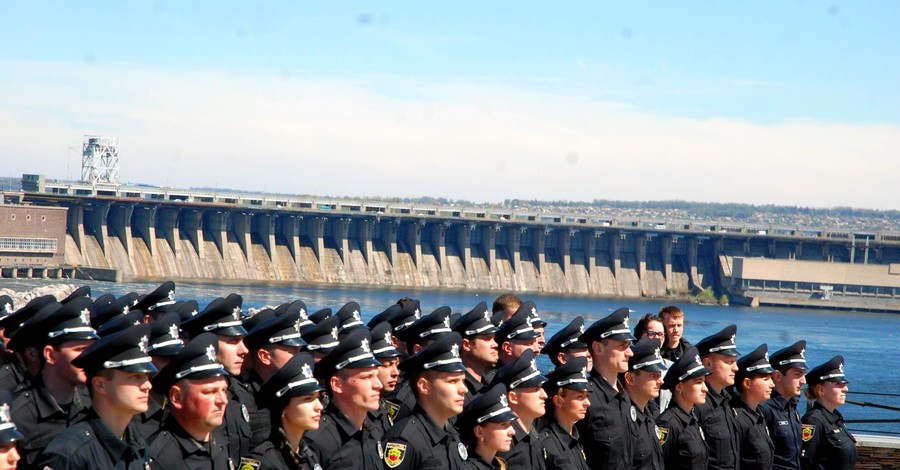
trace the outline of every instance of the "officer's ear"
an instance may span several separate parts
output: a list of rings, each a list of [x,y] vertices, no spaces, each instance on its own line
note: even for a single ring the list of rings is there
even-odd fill
[[[45,345],[41,351],[43,357],[46,364],[55,365],[57,361],[56,358],[56,350],[53,346],[49,345]],[[26,353],[28,351],[26,348]]]
[[[472,341],[468,338],[463,338],[461,344],[462,348],[461,349],[466,352],[470,352],[472,349],[472,345],[473,347]]]
[[[507,393],[508,404],[513,405],[518,405],[520,402],[518,394],[515,390],[512,390]]]
[[[272,364],[271,353],[267,349],[263,348],[259,348],[256,352],[256,357],[262,364],[267,366]]]
[[[602,357],[603,347],[604,346],[602,341],[592,341],[590,347],[591,355],[597,357]]]
[[[343,392],[343,382],[336,372],[329,380],[330,390],[334,393],[339,394]]]
[[[742,390],[744,390],[749,389],[752,383],[752,379],[749,377],[744,377],[741,381],[741,386]]]
[[[711,355],[701,356],[701,362],[703,366],[707,369],[708,369],[712,370],[713,366],[713,362],[712,357]]]
[[[426,376],[426,374],[422,374],[416,379],[415,386],[417,389],[420,396],[427,396],[430,392],[430,382]]]
[[[628,371],[623,374],[625,384],[629,385],[630,386],[634,386],[635,384],[635,372],[633,371]]]
[[[504,341],[500,346],[500,350],[507,356],[512,356],[513,351],[512,350],[512,346],[510,342],[508,341]]]

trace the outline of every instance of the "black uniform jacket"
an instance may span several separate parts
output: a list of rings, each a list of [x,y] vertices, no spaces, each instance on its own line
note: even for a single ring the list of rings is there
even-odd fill
[[[149,439],[150,444],[151,468],[157,470],[228,470],[230,466],[227,450],[223,444],[216,442],[212,435],[208,442],[200,442],[191,437],[173,417],[169,416],[165,421],[161,429]]]
[[[483,458],[473,451],[469,456],[465,466],[469,470],[503,470],[510,468],[502,458],[495,456],[494,460],[489,463]]]
[[[132,424],[127,427],[123,439],[119,439],[91,409],[84,420],[66,429],[56,436],[39,455],[36,461],[36,468],[49,468],[55,470],[148,470],[150,457],[146,441]]]
[[[565,430],[559,423],[555,421],[541,429],[541,443],[543,456],[548,470],[589,470],[584,452],[578,439],[578,431],[574,429],[572,434]]]
[[[664,344],[660,351],[662,358],[673,362],[682,356],[692,345],[691,343],[682,337],[677,345],[673,348],[668,348],[668,344]]]
[[[589,393],[590,404],[586,417],[576,424],[589,467],[594,470],[622,470],[631,469],[634,437],[632,433],[633,429],[630,425],[630,400],[625,392],[620,392],[615,389],[593,369],[589,381],[590,388]]]
[[[467,404],[481,393],[484,387],[484,383],[474,377],[470,372],[466,371],[465,374],[465,383],[467,390],[465,397],[465,404]]]
[[[325,409],[318,429],[305,433],[304,438],[324,469],[340,469],[377,470],[381,468],[381,460],[384,454],[381,442],[382,436],[380,427],[371,423],[368,419],[363,423],[363,428],[359,429],[331,402]]]
[[[531,432],[527,433],[517,420],[511,423],[515,431],[510,450],[506,452],[498,452],[498,455],[506,461],[510,468],[526,468],[534,470],[544,470],[545,468],[539,433],[533,425]]]
[[[726,389],[719,393],[709,387],[705,403],[694,406],[694,412],[704,432],[709,451],[709,470],[733,470],[737,468],[738,456],[737,442],[734,431],[734,415],[729,402],[731,397]]]
[[[632,425],[635,429],[635,438],[633,456],[633,469],[638,470],[662,470],[662,449],[660,445],[660,438],[656,421],[658,415],[657,408],[651,407],[652,401],[645,407],[643,412],[639,410],[637,406],[632,404],[631,409]]]
[[[245,455],[252,451],[254,439],[254,429],[251,423],[252,418],[259,414],[253,395],[240,381],[233,377],[229,377],[227,394],[229,398],[229,402],[226,407],[224,423],[213,431],[216,441],[226,445],[229,457],[235,462],[239,461],[241,455]],[[271,431],[258,430],[264,435]],[[265,438],[259,439],[260,444]]]
[[[836,410],[831,413],[817,402],[801,419],[803,425],[802,434],[801,468],[814,470],[825,469],[854,469],[858,455],[856,440],[847,430],[840,412]]]
[[[661,414],[657,422],[660,430],[660,441],[663,453],[664,469],[669,470],[706,470],[708,463],[708,452],[702,431],[695,416],[691,413],[686,412],[679,406],[673,403],[670,407]]]
[[[774,456],[774,447],[766,426],[764,417],[759,409],[750,409],[739,397],[731,399],[731,404],[735,417],[735,430],[739,452],[739,469],[756,469],[765,470],[773,468]]]
[[[249,455],[242,458],[238,470],[322,470],[322,466],[315,455],[303,439],[300,443],[300,448],[297,453],[285,443],[283,433],[279,430],[272,434],[271,440],[265,441],[254,449]]]
[[[384,397],[385,409],[388,419],[390,423],[396,423],[411,414],[413,409],[416,405],[416,399],[410,387],[411,385],[408,380],[403,380],[398,382],[394,393]]]
[[[0,390],[8,390],[12,392],[23,386],[29,385],[32,378],[26,371],[24,366],[15,354],[10,351],[3,351],[2,355],[4,355],[3,359],[0,359],[0,386]]]
[[[26,438],[18,442],[18,448],[23,460],[18,464],[22,468],[31,468],[39,452],[58,434],[67,428],[83,420],[87,415],[91,402],[86,388],[82,386],[76,387],[72,402],[65,409],[59,405],[43,384],[42,379],[38,376],[33,379],[31,385],[19,391],[11,406],[11,416],[18,429]]]
[[[763,414],[774,446],[774,461],[773,468],[779,470],[800,470],[800,454],[802,445],[800,416],[797,410],[798,398],[788,399],[773,391],[771,398],[760,404],[759,408]]]
[[[384,454],[384,469],[445,470],[456,470],[467,468],[465,463],[468,457],[468,451],[462,443],[456,430],[450,424],[440,427],[418,404],[411,415],[399,421],[389,430],[385,439]]]

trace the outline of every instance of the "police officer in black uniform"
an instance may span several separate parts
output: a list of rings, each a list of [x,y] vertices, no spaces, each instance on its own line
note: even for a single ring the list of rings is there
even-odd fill
[[[848,381],[844,373],[844,358],[838,355],[825,363],[814,368],[807,373],[806,378],[808,384],[807,398],[815,401],[810,409],[802,418],[802,435],[801,468],[815,470],[854,469],[858,456],[855,437],[850,434],[837,407],[843,405],[846,399]]]
[[[322,417],[319,429],[305,433],[304,438],[325,469],[352,469],[371,470],[380,468],[383,455],[381,428],[370,421],[368,413],[379,409],[381,384],[377,376],[377,369],[381,363],[372,355],[370,332],[364,327],[354,329],[343,338],[340,344],[316,364],[314,374],[332,395]]]
[[[384,469],[431,469],[458,470],[463,468],[468,457],[468,451],[454,427],[448,425],[449,419],[463,411],[466,390],[465,383],[465,370],[459,352],[461,337],[458,333],[453,332],[441,336],[418,353],[401,362],[400,367],[406,373],[417,399],[417,404],[410,416],[396,422],[386,434],[384,452]]]
[[[381,364],[378,370],[378,377],[382,385],[380,406],[378,410],[370,412],[370,419],[372,423],[380,426],[382,437],[387,429],[393,426],[399,407],[389,404],[384,398],[395,391],[399,380],[399,363],[401,354],[393,345],[391,324],[385,321],[373,326],[370,331],[372,340],[371,347],[373,355]]]
[[[518,418],[511,410],[508,404],[506,387],[501,383],[494,385],[465,405],[463,412],[457,418],[457,424],[462,440],[466,444],[468,453],[467,464],[471,470],[504,470],[508,468],[517,468],[511,466],[501,457],[496,454],[500,451],[509,450],[514,433],[511,423]]]
[[[588,393],[589,389],[587,367],[587,359],[583,357],[576,357],[559,366],[548,374],[544,387],[549,397],[544,421],[545,425],[541,431],[541,447],[547,470],[589,470],[584,451],[581,445],[575,424],[579,419],[583,419],[589,405]],[[581,402],[584,406],[573,410],[573,402]],[[583,415],[576,415],[579,410]],[[560,411],[566,409],[566,414]]]
[[[630,414],[631,424],[634,428],[635,438],[633,454],[633,469],[662,470],[662,451],[659,441],[659,431],[655,421],[659,414],[654,398],[659,397],[659,388],[662,383],[662,373],[667,370],[661,355],[659,341],[645,337],[630,347],[633,355],[628,360],[628,371],[621,375],[620,381],[627,391],[631,402]]]
[[[545,415],[547,394],[542,385],[547,381],[547,377],[543,376],[537,366],[534,351],[526,350],[516,360],[501,367],[491,384],[502,383],[509,389],[507,394],[510,407],[518,418],[513,424],[515,431],[511,450],[498,454],[513,468],[526,468],[541,470],[545,468],[539,432],[536,427],[537,419]]]
[[[752,352],[740,358],[734,387],[738,394],[732,398],[730,403],[735,415],[735,431],[739,452],[739,468],[771,469],[774,461],[774,447],[765,423],[765,419],[759,408],[760,403],[770,398],[773,385],[771,376],[775,371],[769,363],[767,344],[762,344]]]
[[[498,348],[494,336],[498,329],[491,321],[491,314],[485,302],[480,302],[475,308],[460,317],[452,326],[453,330],[462,336],[461,351],[461,357],[466,368],[466,384],[467,388],[466,403],[470,402],[489,383],[485,379],[486,373],[494,367],[498,360]]]
[[[797,410],[797,404],[805,381],[805,374],[807,366],[805,358],[806,342],[801,340],[770,355],[770,362],[774,369],[773,379],[775,386],[770,399],[760,404],[760,409],[764,416],[775,451],[773,468],[779,470],[800,470],[800,455],[802,444],[800,415]]]
[[[8,391],[2,390],[0,393],[0,470],[15,469],[21,457],[16,446],[17,442],[24,438],[17,428],[11,417],[10,408],[9,404],[12,400],[12,396]]]
[[[626,393],[617,379],[620,373],[627,371],[628,365],[628,358],[632,356],[630,345],[634,339],[628,324],[629,308],[621,308],[606,317],[595,322],[579,337],[579,341],[589,346],[591,354],[590,386],[589,397],[591,403],[586,418],[576,424],[587,458],[588,465],[592,468],[603,468],[621,470],[630,469],[632,465],[632,456],[635,437],[629,424],[631,420],[631,404]]]
[[[33,377],[40,369],[41,361],[33,360],[27,363],[24,350],[32,346],[27,342],[21,346],[23,350],[17,351],[10,346],[11,339],[25,322],[36,314],[48,304],[57,303],[55,297],[50,295],[34,298],[19,309],[10,313],[12,306],[11,299],[1,304],[3,315],[0,319],[0,326],[4,339],[4,345],[6,352],[3,358],[3,363],[0,367],[0,390],[8,390],[15,394],[17,388],[27,386]],[[35,349],[34,356],[39,356]]]
[[[108,469],[145,470],[149,468],[150,458],[146,442],[131,421],[134,415],[146,411],[151,387],[148,374],[157,371],[147,353],[150,325],[142,324],[103,338],[95,342],[74,360],[73,364],[84,369],[91,390],[92,406],[85,420],[69,427],[58,434],[39,455],[35,463],[36,468],[48,468],[78,470]]]
[[[317,323],[305,326],[301,328],[301,337],[307,345],[301,349],[313,355],[315,361],[317,362],[339,344],[339,326],[340,320],[338,317],[330,316]]]
[[[663,455],[663,467],[668,470],[705,470],[709,463],[707,446],[705,436],[693,412],[697,405],[709,398],[706,396],[707,388],[702,378],[712,373],[704,367],[695,347],[690,347],[666,372],[662,388],[673,392],[673,398],[668,409],[661,414],[657,421]]]
[[[584,332],[584,320],[582,316],[577,316],[567,325],[551,337],[542,348],[541,353],[548,356],[554,366],[558,366],[575,357],[589,357],[588,346],[578,340],[579,336]]]
[[[217,442],[212,431],[222,424],[227,403],[227,372],[216,359],[217,337],[211,333],[203,333],[191,340],[152,380],[153,388],[168,398],[170,412],[163,422],[160,429],[148,439],[150,443],[151,468],[158,470],[176,470],[227,469],[233,467],[223,442]]]
[[[727,388],[734,384],[734,376],[737,371],[737,359],[738,353],[735,342],[736,326],[730,325],[722,330],[699,341],[696,346],[705,367],[712,372],[706,379],[708,391],[705,403],[697,405],[694,410],[704,432],[709,450],[709,465],[711,470],[735,470],[738,465],[738,446],[734,430],[734,414],[729,402],[731,395]]]

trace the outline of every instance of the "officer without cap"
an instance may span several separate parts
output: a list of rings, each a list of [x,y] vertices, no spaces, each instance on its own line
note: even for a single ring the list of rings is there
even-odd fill
[[[10,343],[14,350],[29,349],[29,355],[33,352],[43,365],[28,386],[17,389],[12,407],[12,416],[25,438],[18,444],[23,456],[22,466],[28,468],[34,463],[38,453],[61,431],[86,418],[91,402],[84,384],[88,381],[84,371],[74,363],[74,359],[85,350],[98,338],[90,323],[90,315],[93,304],[89,298],[79,298],[64,305],[54,302],[47,304],[15,333]]]
[[[587,370],[588,366],[587,359],[579,356],[559,366],[547,375],[547,381],[543,386],[548,396],[546,425],[541,431],[541,442],[547,470],[588,470],[586,456],[580,442],[575,423],[585,418],[590,403],[588,396],[589,387]]]
[[[769,399],[774,386],[771,377],[775,370],[770,366],[767,345],[763,343],[753,351],[743,356],[737,362],[738,368],[734,388],[738,394],[730,400],[730,404],[733,410],[735,426],[734,430],[739,450],[739,468],[771,469],[774,461],[774,448],[762,413],[759,409],[759,404]]]
[[[667,370],[660,352],[660,342],[654,339],[645,338],[631,346],[632,356],[628,360],[628,371],[621,375],[621,382],[628,394],[631,404],[630,415],[635,437],[633,456],[633,469],[662,470],[662,451],[659,441],[659,433],[655,422],[659,414],[654,399],[659,396],[660,387],[663,383],[662,374]]]
[[[203,333],[192,339],[152,380],[154,390],[167,397],[169,413],[158,432],[149,438],[152,461],[151,468],[159,470],[176,470],[227,469],[233,466],[223,442],[216,442],[212,430],[222,425],[228,400],[227,393],[227,372],[216,359],[217,337],[211,333]]]
[[[526,350],[515,361],[500,368],[491,385],[502,383],[509,389],[507,395],[510,408],[519,417],[513,423],[515,433],[511,450],[498,454],[513,468],[525,468],[540,470],[545,468],[539,433],[535,427],[537,419],[545,415],[547,394],[542,385],[548,380],[541,373],[537,366],[534,351]]]
[[[712,373],[705,378],[708,390],[705,402],[696,406],[694,411],[706,437],[706,442],[709,449],[709,469],[720,470],[730,470],[738,467],[738,445],[735,433],[734,414],[729,401],[732,397],[727,388],[734,385],[735,375],[738,369],[737,364],[738,353],[735,340],[737,326],[731,325],[722,330],[699,341],[696,346],[704,366]]]
[[[450,419],[462,412],[465,398],[465,370],[459,352],[461,336],[454,332],[443,335],[418,353],[401,362],[400,367],[406,373],[418,401],[411,415],[399,421],[386,433],[384,453],[384,469],[413,469],[434,468],[456,470],[463,469],[469,454],[455,429],[447,424]]]
[[[242,326],[241,317],[242,297],[232,294],[225,298],[216,298],[202,312],[182,323],[181,328],[191,339],[203,332],[212,332],[218,336],[217,360],[229,374],[228,381],[229,404],[226,409],[224,425],[214,431],[218,442],[227,443],[229,456],[234,462],[268,437],[268,420],[262,420],[250,388],[238,379],[244,359],[248,351],[242,340],[247,333]]]
[[[488,383],[488,371],[495,367],[498,360],[498,347],[494,336],[498,329],[491,321],[491,315],[485,302],[481,302],[475,308],[459,318],[452,326],[453,330],[462,336],[460,353],[462,361],[466,368],[466,403],[470,402]]]
[[[606,317],[595,322],[579,337],[579,341],[589,346],[592,366],[589,381],[591,387],[589,397],[591,404],[586,418],[576,423],[587,458],[588,465],[592,468],[627,469],[632,466],[633,438],[630,431],[630,414],[631,404],[624,390],[618,382],[617,377],[628,369],[628,358],[632,356],[630,342],[634,339],[628,326],[629,308],[622,307]]]
[[[668,409],[664,411],[657,420],[659,431],[659,440],[662,448],[664,469],[673,470],[705,470],[709,462],[707,446],[703,436],[708,436],[701,428],[693,412],[696,406],[706,400],[707,387],[704,378],[711,373],[703,365],[695,347],[690,347],[684,353],[668,370],[664,377],[662,388],[672,391],[673,398]]]
[[[806,341],[801,340],[770,355],[770,363],[775,370],[772,376],[775,387],[769,400],[762,402],[759,407],[764,416],[775,451],[773,468],[780,470],[800,470],[800,454],[802,445],[800,416],[797,410],[797,405],[803,386],[806,382],[805,375],[807,364],[805,359]]]
[[[802,435],[801,468],[814,470],[837,469],[854,469],[858,456],[856,438],[847,430],[842,414],[836,409],[845,403],[848,381],[844,372],[844,358],[839,355],[812,369],[805,375],[808,384],[807,395],[808,400],[815,400],[811,408],[801,419],[802,425]]]
[[[74,360],[73,364],[84,369],[91,394],[92,406],[86,418],[59,433],[38,456],[35,463],[36,468],[75,469],[93,470],[117,468],[131,470],[148,469],[150,458],[146,442],[132,423],[133,416],[147,410],[151,385],[147,374],[157,371],[147,353],[150,325],[142,324],[97,340]]]
[[[314,369],[315,376],[330,394],[330,400],[325,410],[318,430],[307,432],[304,437],[324,469],[357,469],[370,470],[380,468],[384,453],[381,441],[381,429],[369,420],[368,413],[379,409],[381,384],[377,376],[377,369],[381,363],[372,355],[370,332],[365,328],[356,328],[346,335],[340,344],[319,361]]]

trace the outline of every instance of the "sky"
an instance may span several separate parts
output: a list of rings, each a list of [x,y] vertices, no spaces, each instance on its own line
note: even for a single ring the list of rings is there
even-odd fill
[[[529,2],[294,2],[195,1],[191,2],[41,2],[0,0],[0,177],[34,173],[57,179],[79,179],[83,135],[102,135],[120,139],[120,180],[180,188],[213,187],[282,193],[361,197],[441,197],[491,203],[513,198],[555,200],[678,200],[900,210],[896,189],[900,163],[900,1],[833,2]]]

